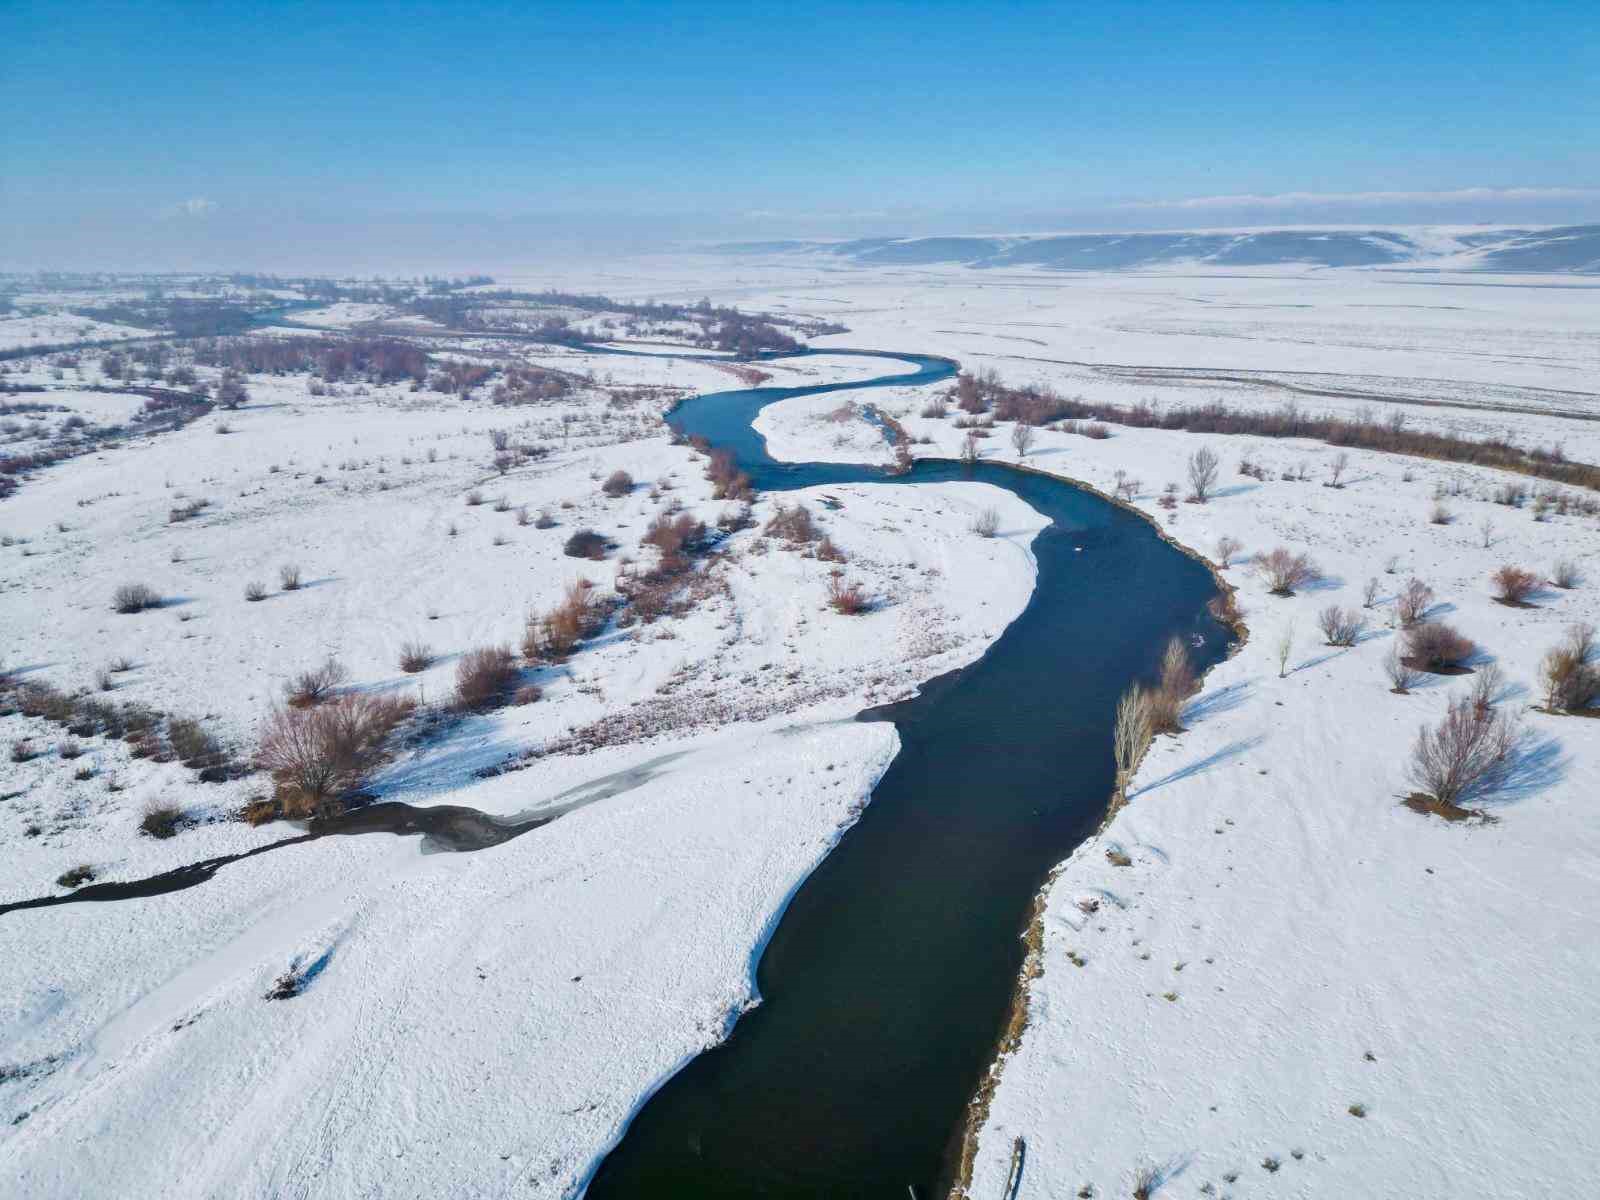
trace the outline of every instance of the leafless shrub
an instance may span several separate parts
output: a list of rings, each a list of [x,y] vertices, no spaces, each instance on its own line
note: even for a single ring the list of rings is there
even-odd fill
[[[1349,456],[1347,452],[1341,450],[1329,464],[1329,486],[1336,489],[1343,487],[1342,477],[1349,464]]]
[[[206,498],[198,498],[188,503],[170,508],[168,519],[169,523],[180,523],[194,518],[210,504]]]
[[[1582,581],[1581,573],[1576,563],[1570,560],[1560,560],[1553,565],[1550,581],[1555,587],[1567,590],[1575,589]]]
[[[1377,577],[1370,577],[1363,588],[1363,607],[1369,609],[1374,607],[1381,588],[1380,582]]]
[[[509,500],[504,494],[496,498],[492,506],[493,512],[502,513],[509,511],[511,507]]]
[[[82,745],[73,738],[65,738],[58,745],[58,754],[62,759],[71,760],[80,757],[83,752]]]
[[[1365,625],[1365,619],[1358,610],[1341,608],[1337,605],[1330,605],[1321,611],[1318,618],[1318,626],[1325,636],[1328,646],[1348,647],[1356,644]]]
[[[1503,714],[1494,709],[1482,714],[1466,696],[1452,700],[1444,718],[1435,728],[1423,727],[1414,743],[1408,773],[1410,781],[1440,806],[1452,807],[1489,783],[1502,766],[1516,738],[1515,725]]]
[[[399,660],[400,668],[406,673],[418,673],[427,669],[434,662],[434,655],[431,646],[419,640],[413,640],[402,644]]]
[[[836,545],[829,536],[825,536],[816,547],[815,555],[818,560],[833,563],[843,563],[848,561],[848,557],[843,550]]]
[[[991,507],[980,511],[973,519],[971,523],[971,531],[981,538],[991,538],[995,536],[999,528],[1000,518],[998,511]]]
[[[279,568],[280,585],[283,591],[292,591],[299,590],[302,585],[301,569],[298,565],[286,564]]]
[[[959,454],[960,460],[964,466],[970,468],[976,465],[980,457],[979,441],[975,434],[969,430],[964,439]]]
[[[285,816],[306,816],[326,808],[329,803],[354,786],[380,759],[383,743],[391,731],[413,709],[410,701],[354,692],[314,709],[276,708],[270,713],[260,733],[257,762],[276,779],[279,805]]]
[[[1292,622],[1284,627],[1274,645],[1274,652],[1279,670],[1279,679],[1284,678],[1287,673],[1287,664],[1293,652],[1294,642],[1294,626]]]
[[[1188,651],[1181,638],[1174,636],[1167,643],[1163,654],[1159,685],[1145,693],[1146,703],[1153,733],[1176,733],[1182,730],[1180,717],[1183,704],[1196,689],[1196,682]]]
[[[542,529],[546,529],[554,527],[557,522],[551,513],[547,509],[541,511],[533,523],[535,528]]]
[[[1233,558],[1243,550],[1243,543],[1235,537],[1224,535],[1216,541],[1216,553],[1218,562],[1221,568],[1226,569],[1231,566]]]
[[[10,749],[10,760],[14,763],[25,763],[38,756],[38,752],[30,741],[26,739],[17,739],[12,742]]]
[[[764,528],[765,534],[780,538],[792,544],[801,544],[816,541],[822,534],[816,526],[809,510],[799,503],[789,506],[780,504]]]
[[[502,453],[509,450],[511,442],[511,436],[509,431],[504,429],[495,429],[488,432],[488,437],[490,441],[492,450],[497,453]]]
[[[1230,590],[1225,590],[1207,602],[1207,611],[1218,622],[1231,628],[1236,628],[1242,623],[1243,615],[1237,604],[1236,594]]]
[[[1131,503],[1140,489],[1142,481],[1128,475],[1124,470],[1118,469],[1114,477],[1114,495],[1126,503]]]
[[[474,489],[466,493],[465,502],[467,506],[479,506],[484,502],[484,498],[480,490]]]
[[[935,397],[925,405],[920,414],[925,419],[943,419],[947,417],[949,412],[948,404],[943,398]]]
[[[1321,572],[1305,553],[1295,554],[1282,546],[1257,559],[1257,567],[1266,580],[1272,593],[1283,596],[1292,595],[1296,589],[1307,585],[1321,578]]]
[[[1528,596],[1539,588],[1539,580],[1532,572],[1508,564],[1501,567],[1493,574],[1492,581],[1495,587],[1496,599],[1505,604],[1517,606],[1526,605]]]
[[[113,608],[117,613],[133,614],[158,606],[161,598],[153,589],[146,585],[138,583],[128,583],[119,586],[113,593]]]
[[[1018,420],[1013,426],[1011,433],[1011,442],[1019,457],[1026,457],[1035,437],[1035,429],[1030,425]]]
[[[103,692],[113,691],[115,685],[112,672],[109,668],[101,668],[96,672],[95,679],[97,689]]]
[[[521,649],[525,658],[531,661],[545,660],[558,662],[564,660],[583,638],[592,634],[599,620],[587,581],[577,580],[568,585],[561,600],[549,613],[542,616],[530,613],[526,620]]]
[[[265,584],[258,580],[251,580],[245,585],[244,592],[245,599],[250,602],[258,602],[264,600],[268,594]]]
[[[518,507],[516,511],[516,521],[519,527],[528,527],[532,522],[532,518],[529,513],[527,506],[523,505]]]
[[[1434,595],[1433,590],[1420,579],[1411,577],[1395,599],[1396,613],[1402,627],[1408,628],[1422,621],[1433,603]]]
[[[748,476],[738,469],[731,452],[724,448],[709,452],[707,477],[713,484],[713,498],[746,501],[752,499],[753,491]]]
[[[1430,523],[1438,525],[1448,525],[1454,520],[1453,513],[1441,502],[1436,502],[1429,510],[1428,519]]]
[[[298,707],[314,706],[328,699],[336,688],[348,677],[348,670],[337,658],[330,654],[320,665],[302,672],[289,681],[285,686],[286,699],[291,706]]]
[[[860,583],[846,582],[841,574],[836,573],[831,575],[827,587],[827,602],[835,612],[845,615],[855,615],[866,611],[869,607],[869,602],[863,587]]]
[[[1398,644],[1393,644],[1383,662],[1384,671],[1391,684],[1391,690],[1397,694],[1405,695],[1422,678],[1422,672],[1408,663],[1402,655]]]
[[[1580,712],[1600,703],[1600,668],[1590,663],[1595,655],[1595,632],[1593,626],[1581,623],[1570,627],[1561,643],[1547,651],[1540,664],[1540,679],[1545,695],[1545,707],[1552,712]]]
[[[1191,490],[1190,499],[1199,503],[1207,502],[1215,485],[1220,465],[1220,460],[1217,454],[1208,447],[1201,447],[1190,454],[1187,460],[1186,468]]]
[[[1439,671],[1457,667],[1476,653],[1477,645],[1445,622],[1420,622],[1409,627],[1405,635],[1408,654],[1415,664],[1429,671]]]
[[[1105,423],[1097,421],[1090,421],[1080,425],[1077,430],[1081,435],[1092,440],[1108,440],[1111,436],[1111,430]]]
[[[1469,697],[1476,714],[1482,717],[1488,714],[1500,698],[1505,687],[1504,675],[1498,664],[1490,663],[1478,669],[1473,677]]]
[[[472,650],[463,655],[457,666],[455,696],[455,704],[461,709],[479,709],[498,702],[504,698],[518,674],[513,653],[509,646],[492,646]]]

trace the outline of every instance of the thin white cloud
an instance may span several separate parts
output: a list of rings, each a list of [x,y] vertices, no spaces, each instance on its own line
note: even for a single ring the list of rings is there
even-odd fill
[[[173,215],[195,217],[203,217],[216,210],[218,206],[215,201],[202,197],[194,197],[179,202],[169,210]]]
[[[1528,202],[1600,199],[1600,188],[1501,188],[1475,187],[1445,191],[1380,191],[1337,193],[1295,192],[1272,194],[1221,195],[1167,200],[1127,202],[1116,207],[1126,210],[1164,210],[1251,209],[1276,210],[1318,205],[1364,207],[1400,204],[1441,205],[1481,202]]]

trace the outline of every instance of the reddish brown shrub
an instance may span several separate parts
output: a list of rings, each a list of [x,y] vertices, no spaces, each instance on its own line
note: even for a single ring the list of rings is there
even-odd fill
[[[480,709],[502,701],[518,674],[513,653],[509,646],[490,646],[469,651],[458,661],[456,674],[455,703],[461,709]]]
[[[1274,594],[1286,596],[1293,594],[1295,590],[1321,578],[1321,572],[1305,553],[1295,554],[1282,546],[1257,559],[1257,566]]]
[[[258,765],[271,772],[277,784],[279,807],[284,816],[307,816],[326,807],[340,795],[354,787],[381,758],[383,744],[394,727],[413,710],[410,701],[354,693],[311,709],[275,708],[262,727],[257,756]]]
[[[764,528],[765,534],[780,538],[792,544],[810,543],[821,538],[821,532],[816,526],[809,510],[799,503],[792,506],[779,505]]]
[[[1431,588],[1419,579],[1412,577],[1396,598],[1396,612],[1401,625],[1408,628],[1423,620],[1434,599],[1434,594]]]
[[[633,490],[634,480],[628,472],[621,470],[615,470],[605,481],[602,486],[602,490],[606,495],[614,498],[629,494]]]
[[[1438,726],[1421,730],[1414,745],[1409,771],[1410,780],[1440,805],[1452,806],[1488,784],[1501,769],[1517,735],[1514,725],[1502,714],[1492,709],[1485,711],[1475,706],[1469,697],[1459,697],[1451,701],[1446,716]]]
[[[1330,605],[1322,610],[1318,618],[1318,626],[1330,646],[1347,647],[1355,645],[1365,625],[1365,619],[1357,609],[1343,609],[1336,605]]]
[[[405,673],[417,673],[427,669],[434,662],[434,655],[431,647],[420,641],[414,640],[403,643],[398,664]]]
[[[1411,626],[1405,633],[1408,655],[1415,664],[1427,670],[1438,671],[1459,666],[1475,654],[1478,649],[1473,641],[1443,622],[1421,622]]]
[[[827,590],[827,602],[836,612],[846,615],[855,615],[866,611],[870,604],[860,583],[846,583],[841,573],[834,573],[829,580]]]
[[[1532,572],[1508,564],[1501,567],[1493,574],[1492,579],[1495,589],[1496,599],[1505,604],[1520,606],[1527,603],[1527,597],[1534,593],[1540,585],[1540,581]]]
[[[348,677],[348,670],[334,656],[330,655],[318,667],[304,671],[285,684],[285,693],[289,704],[295,707],[308,707],[323,702]]]

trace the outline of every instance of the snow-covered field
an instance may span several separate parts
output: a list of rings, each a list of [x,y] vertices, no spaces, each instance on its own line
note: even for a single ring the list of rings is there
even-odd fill
[[[1600,906],[1600,722],[1536,713],[1538,657],[1575,621],[1600,622],[1600,521],[1490,502],[1510,475],[1356,451],[1339,487],[1324,486],[1335,451],[1321,444],[1114,428],[1106,441],[1040,430],[1026,463],[1110,491],[1118,470],[1142,481],[1134,501],[1179,542],[1212,559],[1224,534],[1245,547],[1229,568],[1250,634],[1143,762],[1128,806],[1057,871],[1046,896],[1026,1025],[980,1118],[970,1195],[1002,1196],[1023,1138],[1018,1197],[1130,1196],[1139,1167],[1156,1170],[1158,1195],[1459,1197],[1582,1194],[1600,1105],[1600,961],[1589,951]],[[851,821],[894,752],[892,730],[842,719],[981,652],[1028,600],[1034,515],[995,488],[841,488],[804,498],[882,608],[846,619],[822,602],[829,568],[749,529],[730,537],[719,588],[687,617],[608,631],[562,667],[537,671],[543,700],[460,721],[393,762],[374,783],[383,798],[509,814],[591,800],[542,829],[476,854],[425,853],[415,838],[329,838],[228,865],[206,884],[162,897],[0,915],[0,1069],[0,1148],[0,1182],[24,1195],[574,1195],[643,1095],[725,1031],[751,996],[751,966],[786,897]],[[294,377],[251,380],[250,406],[41,471],[1,506],[0,614],[7,666],[60,687],[92,686],[95,669],[126,655],[112,695],[195,715],[243,750],[286,676],[336,652],[358,686],[444,697],[460,651],[518,637],[524,615],[582,575],[603,589],[666,497],[713,523],[720,513],[697,460],[636,403],[610,425],[388,387],[315,398]],[[1404,410],[1412,426],[1562,447],[1572,459],[1600,462],[1600,325],[1592,285],[1552,279],[1291,269],[1112,274],[864,268],[703,258],[497,278],[497,282],[805,313],[851,326],[814,344],[935,353],[1093,401]],[[3,768],[4,902],[44,894],[74,864],[123,880],[282,838],[224,817],[265,785],[259,776],[216,785],[96,742],[90,780],[53,753]],[[1409,743],[1472,679],[1432,677],[1403,697],[1384,678],[1396,589],[1415,574],[1507,679],[1499,704],[1525,727],[1509,786],[1482,801],[1495,824],[1451,824],[1401,808]],[[885,389],[781,401],[757,422],[777,458],[884,462],[868,403],[902,421],[918,454],[955,455],[963,432],[921,414],[930,389]],[[535,361],[612,384],[719,390],[743,386],[717,365],[540,348]],[[662,735],[481,779],[474,773],[622,709]],[[1508,562],[1548,575],[1559,558],[1578,562],[1586,580],[1512,609],[1493,600],[1488,575]],[[1291,598],[1272,597],[1245,559],[1281,545],[1312,555],[1325,579]],[[1208,505],[1156,503],[1202,444],[1222,456],[1222,488]],[[816,358],[759,365],[774,387],[882,374],[882,363]],[[1315,616],[1330,602],[1360,608],[1367,579],[1379,581],[1359,645],[1324,647]],[[554,447],[551,456],[497,476],[486,435],[499,427]],[[189,807],[199,823],[164,842],[137,834],[141,807],[156,799]],[[564,558],[560,541],[586,524],[622,547],[608,564]],[[145,580],[174,602],[132,617],[109,611],[112,587]],[[327,960],[308,991],[288,1002],[261,999],[286,966]],[[55,745],[60,731],[17,715],[0,718],[0,740]],[[397,669],[401,642],[428,640],[440,661],[417,677]],[[1012,540],[972,537],[971,514],[999,507]],[[628,497],[604,498],[597,481],[620,467],[640,482]],[[1016,459],[1005,425],[982,443],[985,458]],[[515,524],[520,505],[558,516],[549,531]],[[278,592],[277,567],[292,561],[311,586]],[[168,509],[204,497],[211,506],[174,525]],[[1266,481],[1235,472],[1245,456],[1268,469]],[[568,405],[577,419],[605,403],[586,395]],[[1439,492],[1453,522],[1427,520]],[[62,393],[76,413],[97,393]]]
[[[1040,521],[1010,495],[978,483],[888,494],[851,486],[799,494],[877,605],[863,617],[831,612],[824,593],[832,565],[761,534],[774,502],[756,504],[757,526],[728,536],[701,602],[685,616],[609,629],[565,663],[525,673],[545,693],[538,702],[450,721],[371,780],[382,799],[467,805],[496,816],[575,808],[550,825],[486,851],[453,856],[389,834],[319,840],[231,864],[199,887],[155,898],[20,911],[0,917],[0,1025],[4,1030],[0,1172],[6,1190],[28,1195],[489,1194],[572,1195],[641,1098],[683,1061],[721,1038],[753,996],[752,962],[788,896],[857,814],[896,748],[892,727],[847,719],[981,653],[1028,600],[1035,570],[1026,546]],[[445,700],[463,651],[518,640],[527,611],[548,609],[574,578],[608,593],[620,557],[637,557],[648,520],[674,503],[713,524],[728,506],[712,500],[699,455],[669,443],[655,409],[611,407],[598,392],[524,411],[384,386],[314,397],[299,378],[252,378],[250,404],[35,473],[5,505],[0,627],[14,679],[88,690],[113,661],[109,697],[195,717],[242,755],[288,676],[334,653],[357,689]],[[2,903],[65,891],[52,881],[82,863],[107,883],[267,845],[296,831],[279,823],[251,829],[231,815],[270,786],[261,775],[206,785],[178,764],[136,759],[122,742],[88,737],[68,760],[61,729],[16,712],[0,718],[0,744],[26,741],[38,756],[4,766]],[[547,360],[623,383],[650,378],[703,388],[740,386],[715,366],[557,353]],[[606,715],[626,715],[655,738],[520,761]],[[554,447],[550,456],[500,474],[491,468],[490,429]],[[602,531],[620,547],[605,563],[564,557],[561,543],[580,526]],[[166,841],[140,835],[140,814],[157,802],[184,808],[192,825]],[[60,391],[59,399],[105,423],[127,417],[128,396]],[[132,579],[152,585],[164,606],[130,616],[111,611],[111,590]],[[318,964],[311,986],[290,1002],[264,999],[275,978],[294,964]],[[968,533],[974,513],[1000,506],[1011,537],[989,542]],[[397,667],[402,642],[429,643],[436,663],[412,676]],[[606,497],[598,482],[620,468],[639,481],[630,495]],[[782,366],[793,384],[821,378],[828,363]],[[555,516],[552,529],[517,524],[517,509]],[[302,568],[297,591],[278,587],[283,564]],[[208,506],[176,523],[169,512],[203,498]],[[250,580],[267,584],[265,601],[245,598]]]

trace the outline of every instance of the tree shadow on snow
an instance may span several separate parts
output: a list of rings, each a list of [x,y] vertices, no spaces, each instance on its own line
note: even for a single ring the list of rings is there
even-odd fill
[[[1258,734],[1248,738],[1235,740],[1203,757],[1144,785],[1128,795],[1130,799],[1205,772],[1211,768],[1236,759],[1265,741],[1265,735]]]

